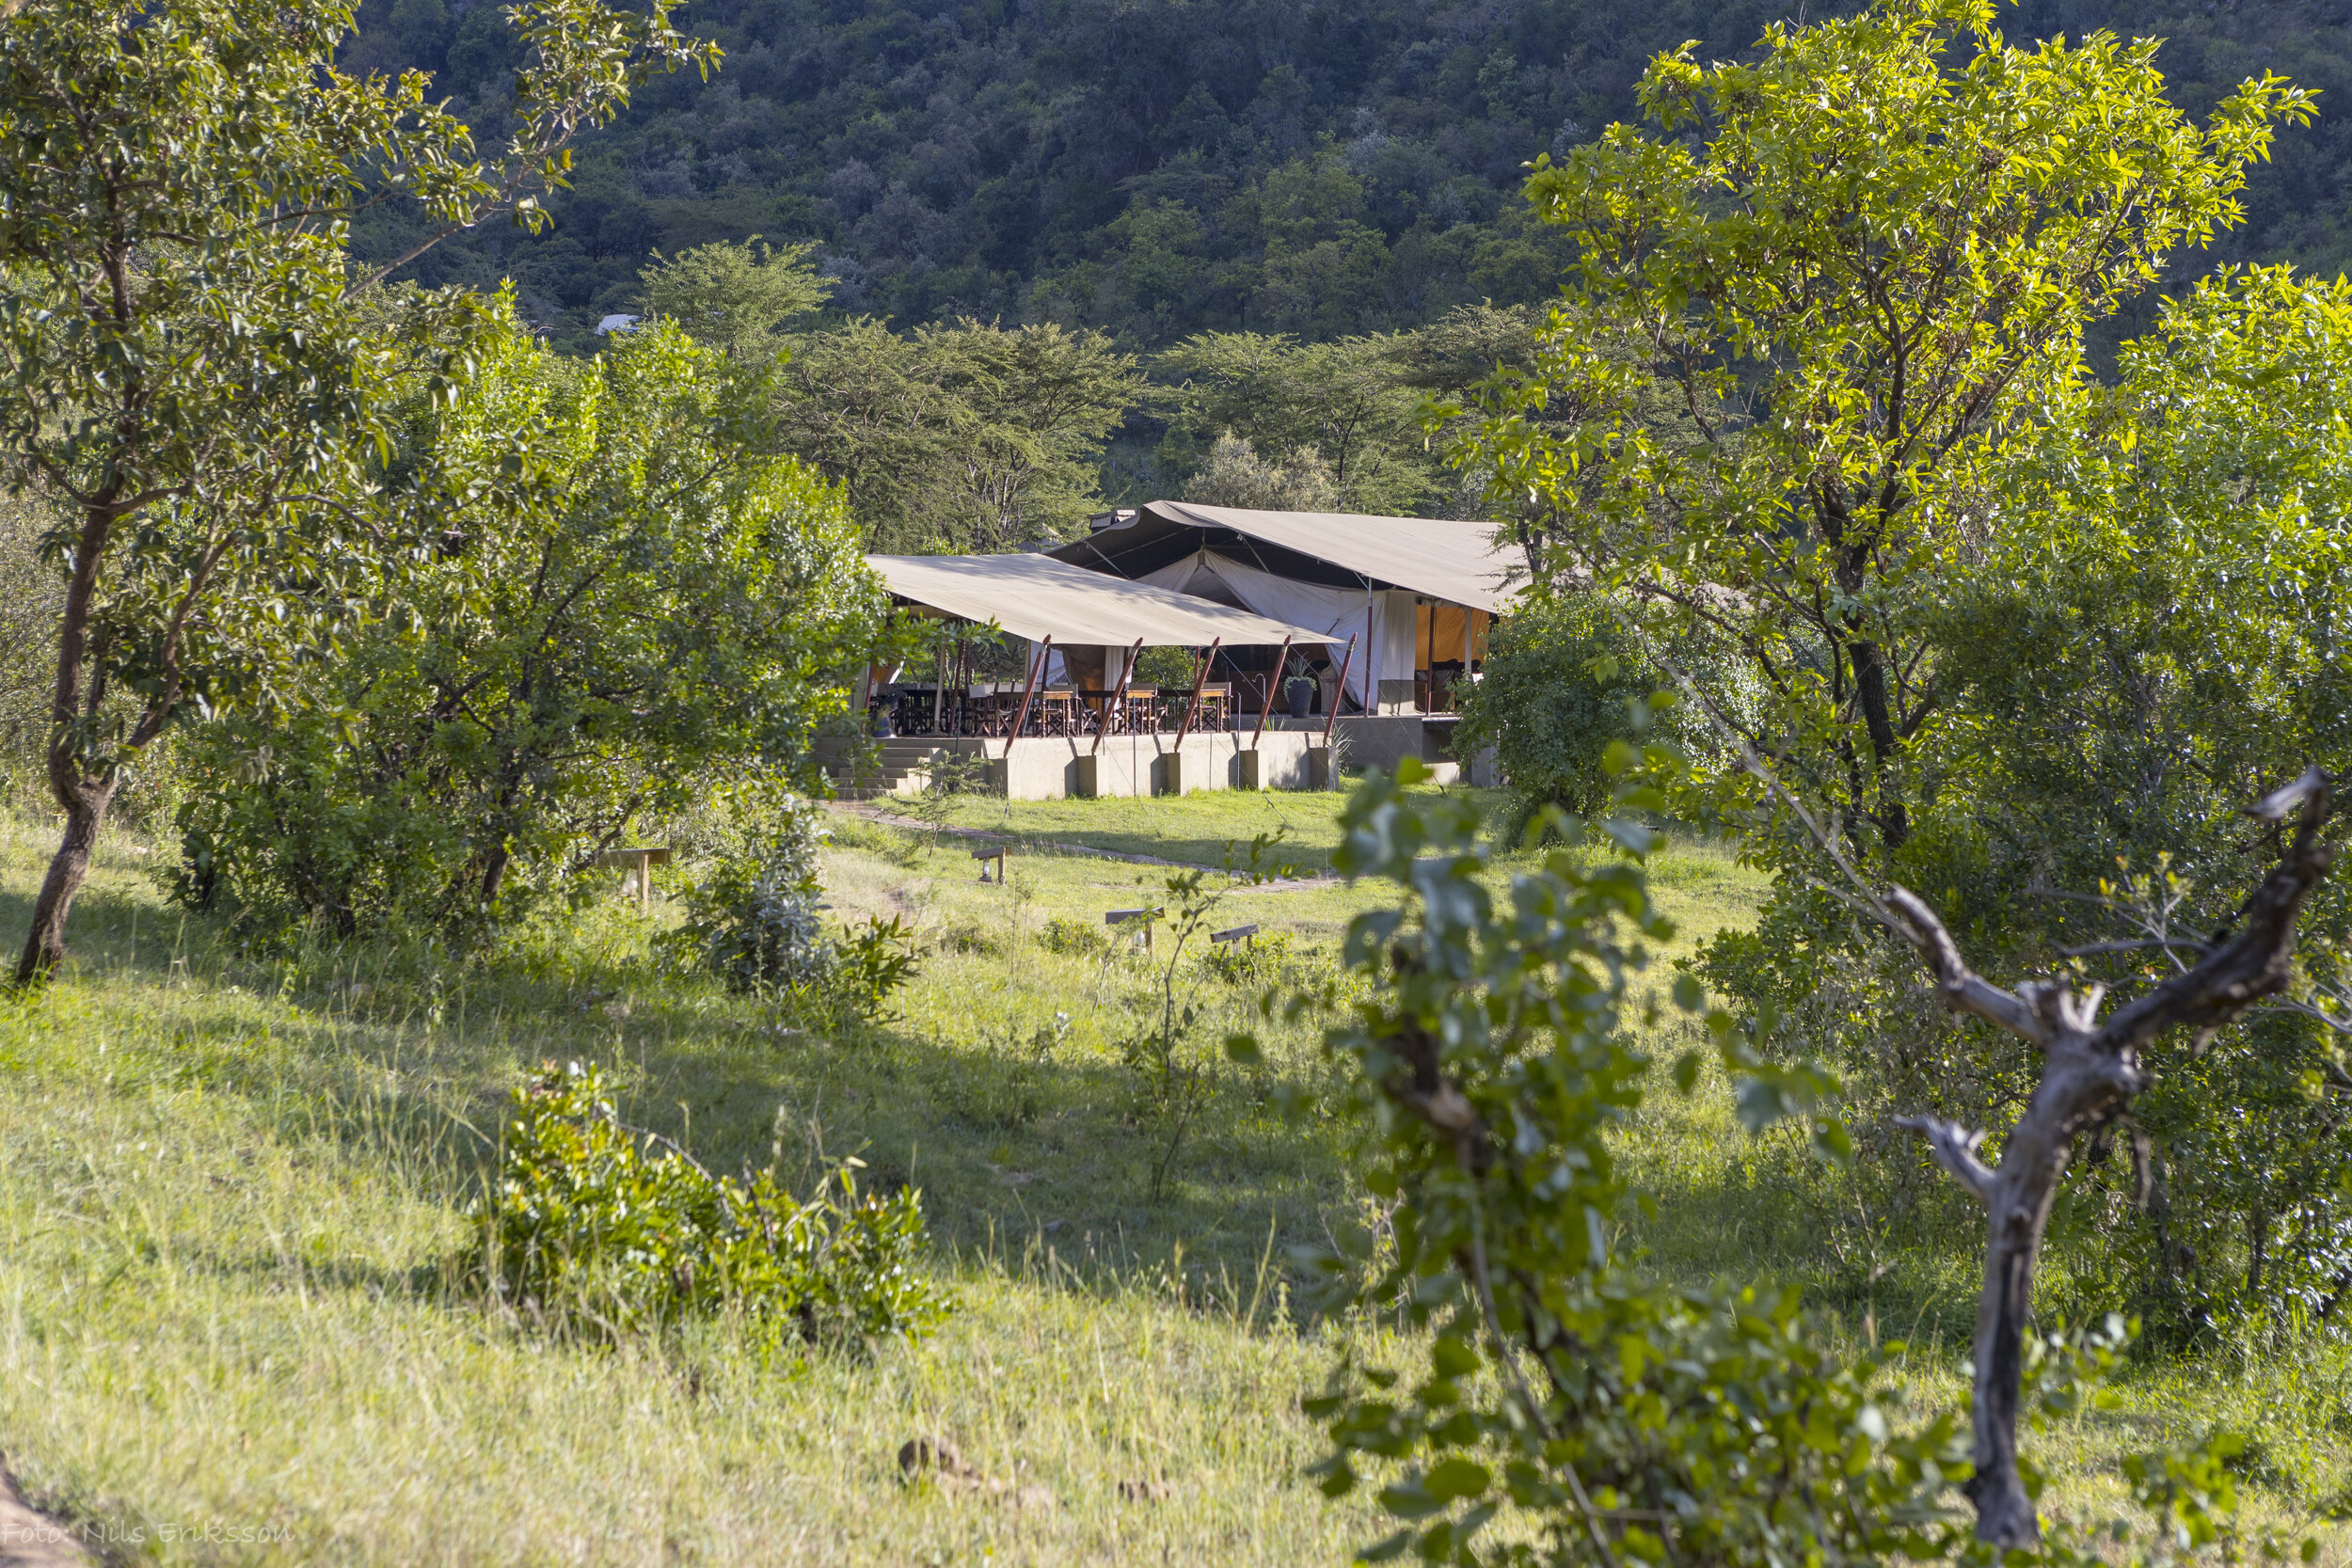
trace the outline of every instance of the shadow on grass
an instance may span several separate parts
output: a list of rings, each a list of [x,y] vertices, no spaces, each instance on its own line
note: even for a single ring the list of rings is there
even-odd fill
[[[351,1164],[396,1171],[417,1196],[455,1210],[483,1189],[512,1092],[545,1062],[597,1062],[613,1077],[624,1120],[675,1139],[717,1172],[770,1165],[796,1191],[808,1192],[842,1156],[859,1157],[873,1186],[919,1185],[934,1245],[943,1257],[980,1267],[1032,1267],[1041,1254],[1070,1288],[1111,1291],[1145,1275],[1207,1290],[1285,1271],[1285,1246],[1324,1239],[1327,1213],[1348,1190],[1337,1129],[1289,1123],[1269,1106],[1273,1078],[1212,1062],[1198,1110],[1182,1128],[1152,1106],[1117,1058],[1068,1046],[1042,1053],[995,1041],[934,1039],[901,1029],[858,1029],[837,1038],[786,1029],[768,1007],[701,977],[664,974],[644,958],[642,928],[602,913],[471,962],[428,949],[352,943],[277,954],[242,948],[221,918],[169,910],[137,888],[92,886],[75,910],[72,973],[41,1007],[44,1068],[120,1092],[196,1086],[238,1097],[252,1118],[290,1146],[329,1141]],[[422,1280],[365,1277],[352,1286],[405,1292]],[[29,919],[28,898],[0,895],[0,918]],[[344,1265],[322,1259],[304,1265],[342,1281]]]

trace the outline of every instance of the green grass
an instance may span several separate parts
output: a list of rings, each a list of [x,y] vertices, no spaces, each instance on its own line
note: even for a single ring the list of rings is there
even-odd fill
[[[897,1022],[875,1037],[796,1033],[709,982],[661,974],[647,958],[647,927],[615,896],[533,932],[488,966],[370,947],[270,962],[241,957],[214,925],[162,905],[127,841],[110,840],[75,918],[72,972],[0,1016],[0,1451],[37,1497],[172,1562],[1337,1562],[1380,1532],[1363,1502],[1328,1503],[1298,1478],[1320,1442],[1295,1407],[1335,1348],[1291,1311],[1285,1251],[1358,1211],[1343,1128],[1275,1113],[1277,1081],[1317,1086],[1326,1069],[1306,1028],[1273,1031],[1263,1069],[1222,1067],[1155,1199],[1150,1186],[1174,1130],[1148,1110],[1120,1050],[1156,999],[1154,969],[1120,944],[1050,951],[1151,895],[1164,871],[1039,848],[1015,852],[1009,884],[981,883],[964,846],[847,820],[827,869],[835,914],[899,913],[932,948]],[[958,1314],[930,1341],[789,1376],[763,1370],[722,1323],[613,1352],[552,1342],[476,1307],[456,1283],[472,1237],[461,1218],[509,1090],[540,1060],[601,1061],[620,1079],[629,1118],[676,1136],[717,1168],[775,1158],[805,1182],[832,1157],[858,1151],[877,1180],[918,1183]],[[1722,1084],[1659,1095],[1625,1139],[1630,1167],[1664,1205],[1638,1232],[1669,1274],[1765,1269],[1820,1284],[1857,1333],[1916,1337],[1921,1386],[1949,1396],[1974,1290],[1964,1257],[1854,1294],[1825,1187],[1789,1147],[1739,1133]],[[2078,1508],[2113,1497],[2115,1456],[2154,1433],[2261,1417],[2270,1435],[2259,1505],[2286,1518],[2343,1483],[2345,1358],[2302,1341],[2135,1376],[2123,1410],[2041,1438]],[[1331,797],[1207,797],[1172,801],[963,806],[964,820],[1047,841],[1204,860],[1279,819],[1310,852],[1329,847]],[[1697,845],[1661,857],[1655,880],[1688,943],[1753,909],[1757,882],[1722,851]],[[1298,963],[1314,965],[1366,895],[1334,882],[1232,894],[1218,920],[1291,933]],[[893,1457],[905,1439],[947,1433],[1006,1495],[904,1487]],[[0,918],[20,930],[47,841],[0,838]],[[1250,995],[1186,967],[1207,1053]],[[284,1540],[162,1540],[163,1528],[281,1533]],[[1155,1501],[1121,1497],[1132,1481],[1169,1483]]]
[[[1023,803],[977,795],[951,798],[943,820],[953,825],[1008,833],[1023,839],[1080,845],[1088,847],[1219,866],[1231,843],[1246,847],[1257,834],[1285,831],[1284,852],[1305,871],[1316,875],[1327,870],[1327,852],[1338,844],[1336,817],[1342,797],[1328,792],[1248,791],[1197,791],[1182,797],[1077,799]],[[1493,792],[1472,792],[1481,800]]]

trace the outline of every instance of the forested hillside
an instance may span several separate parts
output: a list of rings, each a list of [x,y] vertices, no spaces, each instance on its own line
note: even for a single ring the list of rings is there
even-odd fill
[[[843,0],[696,0],[678,21],[726,52],[708,82],[688,71],[651,82],[617,123],[584,142],[572,189],[550,202],[556,224],[535,239],[501,223],[437,248],[416,270],[424,281],[517,282],[524,316],[564,348],[587,348],[599,315],[631,308],[649,254],[749,235],[818,240],[836,308],[905,325],[964,315],[1104,328],[1132,350],[1158,348],[1208,329],[1332,337],[1425,324],[1461,302],[1538,300],[1556,286],[1562,242],[1526,221],[1516,195],[1525,161],[1636,115],[1632,86],[1653,53],[1695,38],[1702,59],[1743,54],[1771,19],[1799,9],[1740,0],[1477,0],[1444,8],[1389,0],[1296,5],[1279,0],[929,0],[897,7]],[[2208,260],[2291,260],[2332,274],[2352,258],[2352,121],[2332,111],[2352,96],[2352,8],[2342,1],[2026,0],[2005,18],[2016,39],[2106,27],[2163,37],[2171,98],[2200,119],[2246,75],[2275,70],[2324,93],[2319,123],[2286,133],[2244,196],[2247,219]],[[470,123],[495,121],[516,60],[494,0],[368,0],[347,65],[425,67]],[[389,257],[401,238],[389,217],[359,236],[363,250]]]

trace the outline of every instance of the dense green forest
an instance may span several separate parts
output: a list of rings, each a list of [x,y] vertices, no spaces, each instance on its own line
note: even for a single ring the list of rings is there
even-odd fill
[[[1525,163],[1639,118],[1633,87],[1653,55],[1694,38],[1701,59],[1746,55],[1769,22],[1804,8],[1733,0],[1475,0],[1450,6],[1209,0],[930,0],[904,6],[818,0],[697,0],[677,20],[725,51],[707,81],[688,71],[645,82],[617,122],[583,142],[571,189],[549,198],[555,225],[536,238],[499,223],[435,249],[415,271],[425,282],[516,280],[524,316],[563,348],[587,349],[601,315],[632,309],[647,257],[723,239],[817,240],[821,269],[841,279],[832,304],[906,326],[961,315],[1103,328],[1133,350],[1158,348],[1202,330],[1284,332],[1318,339],[1416,326],[1464,302],[1547,299],[1557,285],[1563,241],[1531,221],[1518,195]],[[2325,111],[2352,85],[2352,9],[2340,3],[2026,0],[2002,17],[2012,39],[2108,29],[2167,39],[2160,60],[2172,100],[2200,119],[2244,77],[2272,69],[2321,92]],[[2287,259],[2331,275],[2352,258],[2352,130],[2330,112],[2311,128],[2287,131],[2245,192],[2246,222],[2209,251],[2209,261]],[[471,123],[497,118],[518,57],[490,0],[367,0],[347,65],[423,67]],[[358,236],[363,254],[397,255],[401,221],[387,216]]]

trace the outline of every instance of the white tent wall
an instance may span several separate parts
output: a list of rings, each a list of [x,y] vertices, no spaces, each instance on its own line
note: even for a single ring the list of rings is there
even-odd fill
[[[1347,677],[1347,691],[1366,712],[1373,711],[1377,680],[1411,680],[1415,658],[1416,595],[1404,592],[1375,592],[1307,584],[1272,574],[1204,549],[1134,580],[1207,597],[1196,574],[1205,573],[1223,584],[1241,607],[1254,613],[1324,631],[1337,639],[1329,653],[1335,664],[1343,657],[1342,646],[1350,636],[1357,638],[1357,651]]]

